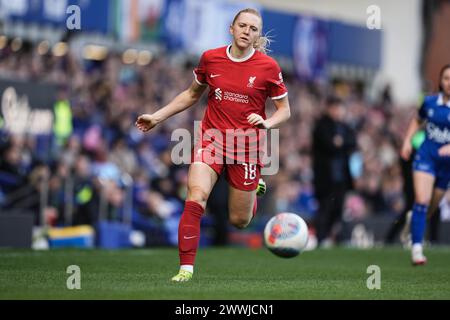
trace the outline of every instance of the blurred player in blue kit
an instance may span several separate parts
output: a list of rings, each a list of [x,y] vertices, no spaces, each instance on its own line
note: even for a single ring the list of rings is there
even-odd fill
[[[425,140],[417,151],[414,158],[413,167],[414,201],[412,210],[411,225],[412,249],[411,256],[413,265],[421,265],[426,264],[427,260],[423,253],[423,241],[427,216],[430,207],[436,207],[442,198],[445,192],[450,186],[450,63],[441,69],[439,76],[439,94],[425,97],[424,101],[418,112],[418,116],[413,118],[408,127],[401,151],[401,156],[404,160],[408,160],[412,152],[411,138],[423,125],[426,132]]]

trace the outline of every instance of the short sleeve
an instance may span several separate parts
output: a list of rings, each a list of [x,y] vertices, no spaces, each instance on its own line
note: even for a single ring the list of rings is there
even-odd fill
[[[424,99],[424,100],[420,107],[418,111],[418,115],[420,119],[425,120],[426,120],[427,116],[427,102],[426,104],[427,99]]]
[[[198,65],[193,71],[195,80],[198,84],[203,86],[206,85],[207,85],[206,76],[206,61],[205,54],[202,54]]]
[[[287,89],[284,83],[282,73],[280,67],[275,63],[271,69],[269,75],[267,83],[268,96],[273,100],[280,99],[288,95]]]

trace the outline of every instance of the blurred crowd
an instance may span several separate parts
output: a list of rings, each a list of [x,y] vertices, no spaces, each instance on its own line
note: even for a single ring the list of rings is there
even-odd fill
[[[3,208],[24,207],[39,211],[42,207],[42,194],[48,195],[48,203],[44,204],[45,218],[50,224],[93,224],[101,218],[115,220],[130,219],[136,229],[151,230],[156,236],[160,229],[168,231],[172,241],[176,241],[176,231],[186,192],[187,165],[173,165],[171,158],[171,132],[177,128],[186,128],[192,132],[194,120],[201,120],[205,109],[206,93],[199,103],[187,111],[173,117],[147,134],[140,133],[134,125],[137,115],[144,113],[152,113],[187,88],[193,79],[192,70],[196,63],[178,61],[175,56],[156,56],[149,65],[124,64],[120,55],[111,54],[107,59],[101,62],[76,59],[70,51],[66,56],[41,55],[34,49],[22,52],[9,52],[6,47],[0,53],[0,74],[2,78],[52,82],[58,87],[57,100],[69,102],[72,113],[72,131],[66,136],[39,137],[27,135],[12,135],[2,130],[0,170],[2,174],[0,204]],[[269,187],[259,207],[259,219],[266,219],[276,212],[289,211],[301,213],[307,220],[313,218],[317,209],[312,182],[311,134],[314,123],[323,112],[325,97],[331,93],[344,99],[347,111],[346,121],[357,133],[357,151],[351,158],[351,169],[354,180],[354,187],[345,200],[344,219],[359,219],[371,215],[386,215],[394,218],[404,209],[403,182],[398,151],[407,124],[417,107],[392,105],[388,88],[375,102],[368,103],[360,84],[341,81],[330,83],[301,83],[291,74],[285,71],[285,81],[288,88],[292,118],[280,128],[280,170],[276,175],[264,177]],[[268,116],[275,110],[269,100],[267,104]]]

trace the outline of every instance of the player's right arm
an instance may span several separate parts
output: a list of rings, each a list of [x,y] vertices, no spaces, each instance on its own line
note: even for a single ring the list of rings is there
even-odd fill
[[[412,153],[413,148],[411,140],[414,135],[422,126],[426,122],[428,110],[427,103],[427,98],[425,98],[418,111],[416,116],[413,117],[410,122],[407,129],[406,134],[404,138],[400,153],[403,160],[408,161]]]
[[[196,81],[194,80],[188,89],[184,91],[177,96],[168,104],[154,113],[152,114],[144,114],[139,116],[135,124],[140,131],[146,132],[150,130],[158,124],[164,121],[174,115],[187,109],[193,105],[198,101],[205,90],[207,85],[201,85]]]
[[[412,138],[416,132],[420,129],[424,121],[419,118],[420,117],[415,116],[410,122],[408,126],[406,134],[404,138],[400,154],[402,158],[406,161],[410,158],[412,151],[413,147],[411,142]]]
[[[425,97],[415,117],[411,119],[407,128],[405,137],[403,141],[402,147],[400,151],[400,155],[404,161],[408,161],[411,155],[413,149],[412,142],[412,138],[414,135],[426,122],[428,114],[428,104],[427,102],[429,97]]]

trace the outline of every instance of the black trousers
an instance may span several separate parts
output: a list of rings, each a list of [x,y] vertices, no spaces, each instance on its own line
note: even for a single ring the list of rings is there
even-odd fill
[[[329,193],[321,193],[316,195],[318,202],[319,206],[317,215],[316,220],[317,236],[319,244],[323,240],[334,235],[331,234],[333,226],[337,223],[341,221],[344,202],[347,189],[344,185],[337,184],[333,186]]]

